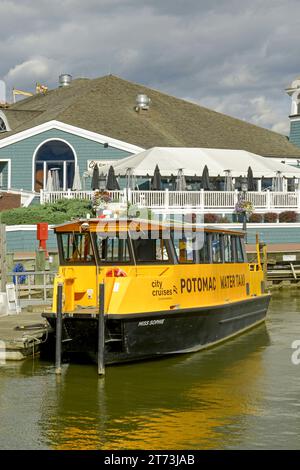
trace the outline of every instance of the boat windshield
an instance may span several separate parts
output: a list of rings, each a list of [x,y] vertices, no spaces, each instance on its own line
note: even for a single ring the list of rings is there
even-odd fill
[[[78,233],[70,232],[60,234],[58,241],[60,249],[60,255],[62,264],[95,264],[95,259],[92,246],[90,235],[89,233]]]

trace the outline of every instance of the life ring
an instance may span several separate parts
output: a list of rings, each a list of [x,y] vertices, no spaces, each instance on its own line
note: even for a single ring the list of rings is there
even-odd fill
[[[119,268],[114,268],[106,272],[106,277],[127,277],[127,273],[121,269]]]

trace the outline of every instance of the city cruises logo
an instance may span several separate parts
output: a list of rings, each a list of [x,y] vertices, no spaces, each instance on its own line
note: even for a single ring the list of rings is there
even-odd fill
[[[163,281],[155,280],[151,282],[152,292],[152,296],[155,297],[169,297],[173,295],[178,293],[178,289],[174,284],[172,287],[164,288]]]

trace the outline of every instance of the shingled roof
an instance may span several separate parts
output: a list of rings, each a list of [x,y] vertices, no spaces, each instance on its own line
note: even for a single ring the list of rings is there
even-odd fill
[[[163,147],[202,147],[211,148],[242,149],[265,156],[287,158],[300,158],[300,148],[291,144],[285,136],[232,117],[219,113],[198,105],[122,79],[115,76],[111,75],[93,79],[73,79],[71,86],[52,89],[45,95],[40,94],[21,100],[4,111],[12,131],[0,135],[0,139],[52,120],[59,121],[139,146],[146,149],[156,146]],[[150,110],[137,113],[134,108],[136,95],[140,93],[147,94],[151,99]]]

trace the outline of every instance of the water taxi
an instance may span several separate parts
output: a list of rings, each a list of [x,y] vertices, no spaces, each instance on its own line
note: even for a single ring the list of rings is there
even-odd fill
[[[139,219],[88,219],[69,222],[55,227],[57,237],[60,261],[59,271],[54,284],[53,308],[43,312],[54,332],[55,330],[58,285],[63,283],[63,353],[71,357],[72,354],[87,355],[94,361],[97,357],[97,349],[99,306],[99,285],[104,282],[105,295],[103,304],[105,323],[105,364],[111,364],[152,358],[166,355],[198,351],[228,339],[264,321],[271,296],[265,290],[264,276],[258,247],[256,263],[248,263],[244,243],[244,232],[201,226],[194,224],[171,224]]]

